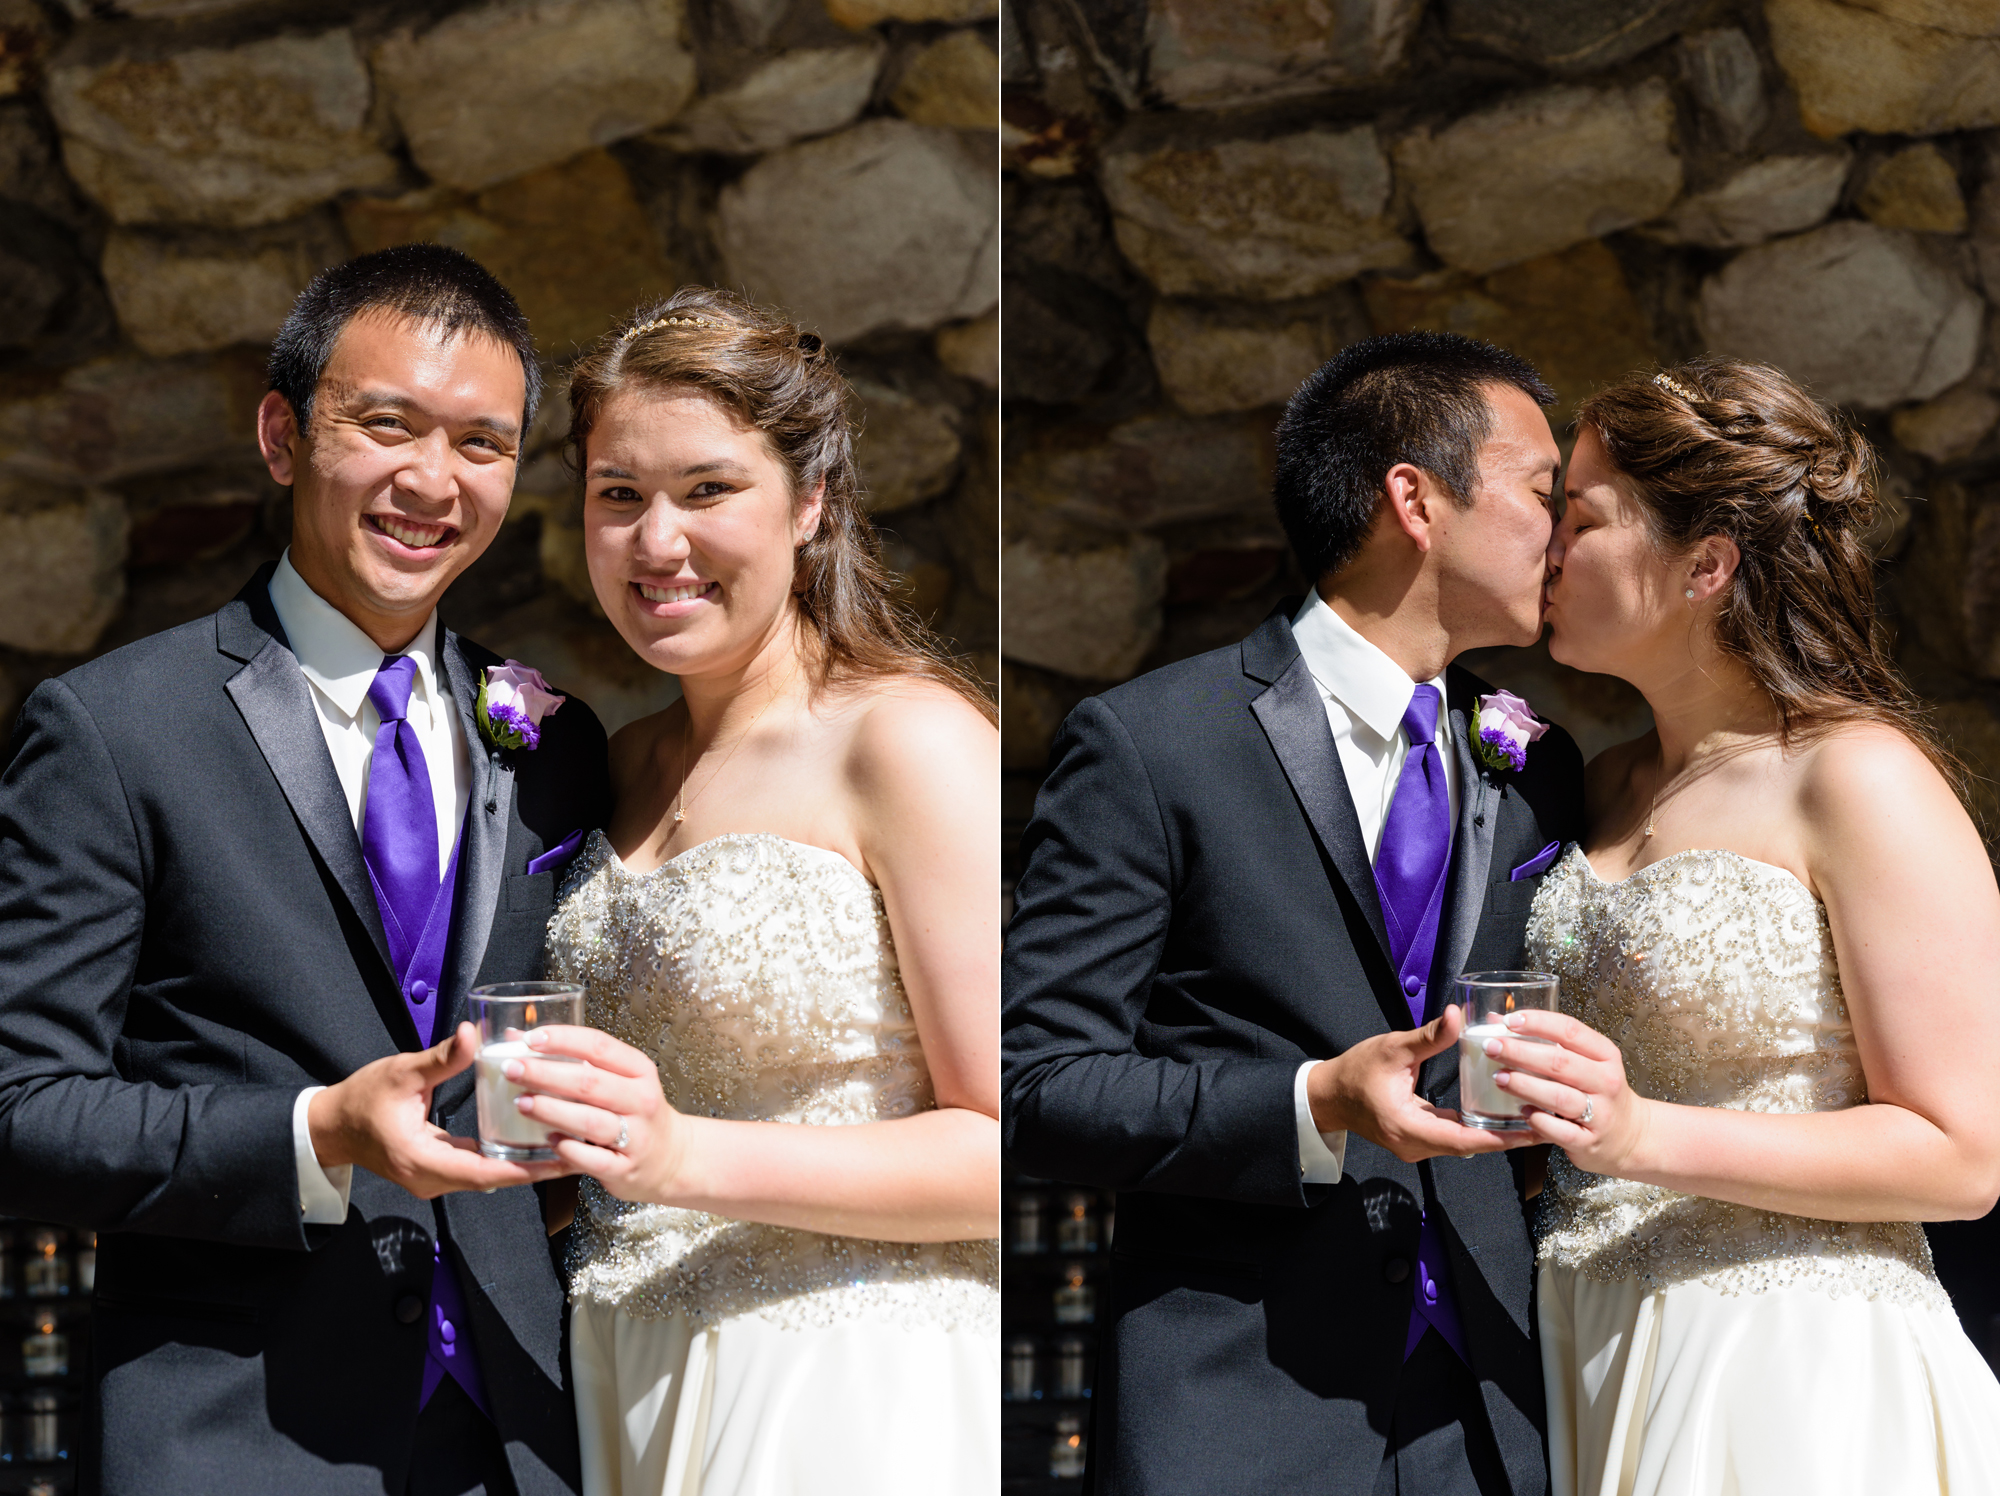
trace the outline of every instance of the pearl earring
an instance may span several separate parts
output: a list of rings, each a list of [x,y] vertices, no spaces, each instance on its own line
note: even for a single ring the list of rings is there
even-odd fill
[[[1684,594],[1687,599],[1691,601],[1695,598],[1695,590],[1691,587],[1686,589]]]

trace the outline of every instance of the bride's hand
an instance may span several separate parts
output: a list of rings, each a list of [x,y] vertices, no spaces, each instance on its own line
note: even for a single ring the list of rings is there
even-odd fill
[[[1508,1015],[1505,1021],[1514,1034],[1554,1041],[1540,1044],[1517,1037],[1487,1041],[1487,1052],[1506,1066],[1496,1077],[1496,1083],[1526,1103],[1529,1123],[1538,1140],[1561,1146],[1573,1164],[1588,1172],[1622,1177],[1644,1134],[1652,1102],[1630,1091],[1619,1046],[1569,1015],[1531,1010]]]
[[[660,1202],[671,1199],[685,1161],[686,1129],[679,1114],[665,1101],[655,1064],[642,1052],[594,1028],[551,1024],[531,1031],[525,1041],[546,1058],[508,1061],[504,1072],[509,1080],[533,1093],[517,1100],[521,1111],[554,1130],[553,1145],[562,1161],[598,1180],[613,1196],[622,1200]]]

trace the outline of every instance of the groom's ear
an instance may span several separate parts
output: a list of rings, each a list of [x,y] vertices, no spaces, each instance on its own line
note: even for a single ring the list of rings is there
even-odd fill
[[[1428,552],[1433,545],[1438,506],[1447,500],[1430,473],[1410,463],[1397,463],[1385,473],[1383,481],[1383,506],[1388,522],[1403,532],[1420,552]]]
[[[259,447],[273,480],[280,485],[289,487],[295,483],[300,435],[295,414],[289,400],[275,389],[263,396],[257,411],[257,431]]]

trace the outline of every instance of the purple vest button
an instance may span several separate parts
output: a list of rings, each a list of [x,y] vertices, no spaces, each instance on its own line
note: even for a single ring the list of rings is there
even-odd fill
[[[452,1354],[451,1348],[455,1345],[456,1334],[455,1327],[451,1321],[440,1316],[439,1323],[440,1340],[447,1349],[445,1353]]]
[[[422,980],[417,980],[411,984],[409,995],[412,1001],[421,1004],[426,1001],[431,992],[430,986]]]

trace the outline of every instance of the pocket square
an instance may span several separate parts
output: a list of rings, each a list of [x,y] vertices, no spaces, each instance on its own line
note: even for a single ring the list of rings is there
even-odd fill
[[[584,835],[582,829],[573,832],[553,848],[534,858],[528,863],[526,871],[530,875],[557,869],[575,856],[581,846]]]
[[[1561,849],[1561,842],[1552,842],[1532,857],[1511,871],[1509,881],[1520,881],[1537,876],[1546,871],[1555,861]]]

